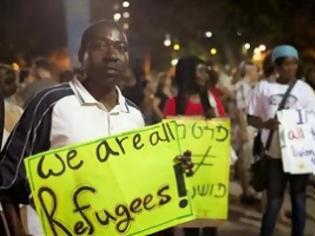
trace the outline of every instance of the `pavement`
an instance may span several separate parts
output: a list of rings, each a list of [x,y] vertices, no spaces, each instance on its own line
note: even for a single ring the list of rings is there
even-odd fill
[[[229,209],[228,220],[225,224],[218,229],[218,236],[255,236],[259,235],[259,231],[261,223],[262,217],[262,211],[260,206],[249,206],[241,204],[239,198],[240,193],[241,195],[241,190],[240,186],[236,181],[232,181],[230,184]],[[305,236],[315,236],[315,187],[309,186],[307,190],[307,219],[305,232]],[[285,222],[278,220],[275,231],[274,236],[291,236],[290,232],[291,224],[289,220]],[[289,197],[286,197],[284,204],[284,209],[291,210],[290,204]],[[182,229],[176,229],[176,236],[182,236],[183,234]]]

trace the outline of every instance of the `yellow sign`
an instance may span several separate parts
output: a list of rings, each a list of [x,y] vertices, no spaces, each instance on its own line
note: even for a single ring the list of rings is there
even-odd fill
[[[194,119],[180,119],[176,118],[180,147],[180,152],[187,150],[191,150],[192,154],[192,160],[194,164],[194,175],[189,180],[191,185],[190,194],[194,210],[196,211],[197,219],[227,219],[228,206],[229,178],[230,137],[230,121],[227,119],[198,120]]]
[[[130,132],[80,145],[74,145],[43,153],[27,158],[25,164],[28,178],[37,211],[40,217],[43,229],[45,235],[145,235],[191,220],[195,218],[190,202],[185,190],[185,181],[183,174],[173,160],[175,156],[180,155],[175,122],[169,121]],[[213,195],[218,194],[218,189],[213,189]],[[219,137],[216,132],[215,138]]]

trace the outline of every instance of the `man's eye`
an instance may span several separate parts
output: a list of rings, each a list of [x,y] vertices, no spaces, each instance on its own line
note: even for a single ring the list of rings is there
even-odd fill
[[[90,48],[95,49],[106,49],[107,48],[107,44],[106,43],[101,41],[96,41],[98,42],[93,42],[90,46]]]
[[[126,45],[122,44],[119,44],[115,47],[121,52],[126,52],[127,50],[127,49]]]

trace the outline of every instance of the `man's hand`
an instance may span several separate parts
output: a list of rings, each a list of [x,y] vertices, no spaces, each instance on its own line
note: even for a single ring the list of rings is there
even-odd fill
[[[278,129],[278,127],[280,123],[277,119],[273,118],[272,118],[268,120],[263,123],[263,128],[267,129],[274,130]]]

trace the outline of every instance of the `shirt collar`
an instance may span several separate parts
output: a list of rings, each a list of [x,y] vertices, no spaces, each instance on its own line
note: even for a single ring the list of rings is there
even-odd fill
[[[82,84],[77,78],[74,78],[70,83],[71,88],[74,90],[75,95],[78,99],[82,106],[83,105],[94,105],[104,107],[102,103],[96,100]],[[129,109],[125,98],[122,94],[119,88],[116,86],[115,88],[118,95],[118,103],[111,111],[111,112],[120,111],[127,113],[129,113]]]

